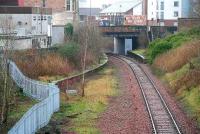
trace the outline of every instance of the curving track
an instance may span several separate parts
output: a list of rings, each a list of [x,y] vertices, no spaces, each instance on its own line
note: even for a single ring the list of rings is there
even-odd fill
[[[144,98],[151,122],[152,123],[153,133],[158,134],[181,134],[181,132],[175,120],[166,103],[162,96],[156,87],[154,83],[151,79],[141,67],[137,64],[126,57],[125,57],[113,55],[111,56],[114,57],[124,62],[129,65],[137,79],[139,85]]]

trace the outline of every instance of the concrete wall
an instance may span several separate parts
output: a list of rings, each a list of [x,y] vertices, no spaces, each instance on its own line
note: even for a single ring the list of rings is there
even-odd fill
[[[130,39],[126,38],[120,38],[114,37],[114,52],[115,54],[126,55],[127,53],[127,51],[129,51],[133,49],[133,43],[132,45],[133,42],[131,38]]]
[[[32,48],[32,39],[22,39],[20,40],[15,40],[14,44],[13,45],[13,49],[16,50],[28,49]]]
[[[49,27],[48,20],[53,16],[49,15],[42,15],[43,19],[41,22],[41,14],[0,14],[0,19],[3,20],[8,20],[8,18],[10,22],[13,30],[17,32],[17,36],[21,36],[36,35],[42,35],[40,34],[47,35],[48,33],[48,25]]]
[[[7,41],[9,42],[6,44],[9,44],[10,49],[19,50],[27,49],[36,48],[47,48],[47,36],[40,36],[38,37],[22,38],[21,39],[19,38],[13,39],[15,40],[5,40],[1,39],[0,42],[0,47],[3,47]]]
[[[52,31],[52,45],[59,44],[65,43],[64,42],[64,26],[53,26]]]
[[[132,49],[132,39],[125,39],[125,55],[127,55],[127,51],[131,51]]]
[[[119,54],[124,55],[125,53],[125,39],[121,38],[114,37],[114,52],[115,54]]]
[[[53,16],[53,25],[66,25],[68,23],[72,23],[73,21],[73,13],[71,12],[64,11],[66,12],[54,13]]]

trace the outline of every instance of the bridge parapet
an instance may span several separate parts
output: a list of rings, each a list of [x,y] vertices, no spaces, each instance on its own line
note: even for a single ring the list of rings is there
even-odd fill
[[[111,26],[101,27],[100,25],[99,29],[100,27],[100,31],[105,35],[110,36],[114,35],[112,36],[119,35],[132,35],[130,34],[134,35],[139,33],[143,31],[146,31],[147,29],[147,27],[145,26]]]

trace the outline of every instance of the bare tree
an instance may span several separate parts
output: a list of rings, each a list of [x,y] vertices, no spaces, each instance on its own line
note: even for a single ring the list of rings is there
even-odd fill
[[[102,55],[102,51],[105,43],[104,41],[105,41],[102,37],[100,31],[99,33],[99,29],[96,26],[91,24],[90,22],[79,27],[78,34],[78,42],[80,45],[80,54],[81,64],[82,72],[84,72],[86,70],[87,66],[87,59],[88,53],[94,57],[92,58],[96,58],[95,60],[99,62],[100,56]],[[83,73],[82,77],[81,96],[84,97],[85,95],[85,90],[84,92],[85,84],[85,74]]]
[[[1,101],[0,99],[1,113],[0,122],[1,126],[7,125],[7,121],[8,113],[10,108],[10,104],[13,99],[13,94],[12,90],[13,88],[13,84],[11,79],[9,76],[9,59],[11,55],[11,52],[14,41],[13,28],[12,22],[12,18],[9,16],[5,16],[0,18],[0,43],[2,48],[0,58],[0,93]]]
[[[84,71],[86,70],[86,61],[88,49],[89,41],[89,30],[90,30],[88,25],[83,25],[85,26],[80,27],[78,31],[78,35],[79,41],[78,39],[80,46],[80,53],[81,63],[81,67],[83,75],[82,74],[81,90],[81,96],[84,97],[85,95],[85,75]]]
[[[198,0],[191,0],[191,6],[192,4],[191,9],[191,17],[198,17],[199,19],[200,15],[200,1]]]

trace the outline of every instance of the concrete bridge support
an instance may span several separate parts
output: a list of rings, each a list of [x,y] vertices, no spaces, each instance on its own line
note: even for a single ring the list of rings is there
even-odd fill
[[[127,51],[132,50],[132,45],[133,47],[132,42],[133,42],[132,39],[122,38],[114,37],[114,53],[117,54],[126,55],[127,53]]]

